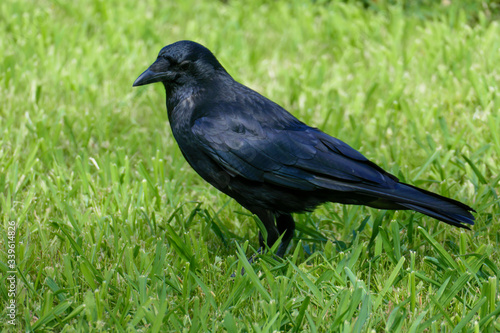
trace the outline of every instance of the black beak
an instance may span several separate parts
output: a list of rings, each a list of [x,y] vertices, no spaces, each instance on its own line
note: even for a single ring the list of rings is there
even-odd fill
[[[133,84],[133,86],[140,86],[157,82],[168,80],[172,73],[168,72],[169,62],[161,58],[158,58],[152,65],[137,78]]]
[[[148,84],[162,81],[165,75],[163,72],[157,73],[148,68],[146,71],[145,71],[134,81],[133,86],[140,86]]]

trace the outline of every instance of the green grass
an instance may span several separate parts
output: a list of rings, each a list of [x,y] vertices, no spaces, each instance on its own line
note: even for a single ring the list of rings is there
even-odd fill
[[[500,213],[498,194],[500,175],[500,26],[488,5],[461,7],[454,5],[408,8],[376,1],[364,9],[362,2],[255,1],[178,1],[46,1],[6,0],[0,6],[0,198],[2,226],[16,223],[17,326],[8,325],[8,234],[0,235],[0,329],[9,331],[218,332],[302,332],[493,332],[500,330],[499,257]],[[251,266],[245,259],[258,245],[255,218],[240,206],[202,181],[184,160],[173,139],[166,116],[164,91],[160,85],[132,89],[132,82],[154,59],[162,46],[181,39],[196,40],[211,49],[234,78],[278,102],[302,120],[342,139],[402,180],[466,203],[477,209],[477,222],[471,231],[462,231],[417,213],[383,211],[362,207],[325,204],[310,214],[296,215],[298,231],[287,258],[280,262],[265,254]],[[230,277],[244,267],[247,274]]]

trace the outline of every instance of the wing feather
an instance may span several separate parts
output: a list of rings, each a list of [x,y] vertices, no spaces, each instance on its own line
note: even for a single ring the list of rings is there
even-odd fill
[[[395,177],[390,175],[368,160],[361,154],[341,141],[313,128],[304,125],[287,128],[270,128],[249,117],[202,117],[193,122],[192,132],[207,154],[216,161],[233,176],[237,175],[252,181],[265,182],[284,187],[309,191],[316,189],[335,189],[341,191],[350,191],[354,190],[350,185],[358,183],[377,185],[385,187],[387,182]]]

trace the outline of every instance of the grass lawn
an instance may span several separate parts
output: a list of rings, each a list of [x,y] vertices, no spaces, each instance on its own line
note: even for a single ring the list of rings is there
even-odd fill
[[[74,332],[280,332],[499,332],[500,214],[499,195],[500,164],[500,28],[493,3],[422,1],[409,7],[368,1],[152,1],[111,0],[53,1],[4,0],[0,8],[0,218],[5,232],[0,237],[0,325],[1,331]],[[417,213],[385,211],[363,207],[325,204],[312,213],[295,215],[298,230],[287,257],[280,262],[265,254],[251,265],[244,259],[258,248],[256,218],[228,197],[206,184],[188,165],[174,142],[166,116],[164,89],[160,84],[132,89],[133,80],[152,63],[163,46],[182,39],[196,40],[211,49],[233,77],[285,107],[300,119],[344,141],[405,182],[457,199],[477,209],[476,224],[471,231],[460,230]],[[246,275],[230,276],[245,267]]]

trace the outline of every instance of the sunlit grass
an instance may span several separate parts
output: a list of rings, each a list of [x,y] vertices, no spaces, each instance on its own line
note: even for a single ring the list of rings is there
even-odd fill
[[[143,1],[45,1],[37,2],[7,0],[0,7],[0,215],[5,230],[11,221],[16,222],[17,304],[16,328],[9,326],[6,307],[1,308],[0,327],[17,331],[235,331],[434,332],[494,332],[500,330],[499,267],[500,211],[498,195],[500,176],[500,27],[488,7],[473,13],[457,6],[440,5],[437,12],[425,7],[408,10],[396,5],[365,9],[361,3],[198,1],[165,2]],[[159,85],[132,89],[132,82],[155,58],[162,46],[183,39],[196,40],[211,49],[232,76],[285,107],[300,119],[343,140],[404,181],[464,202],[477,209],[477,222],[471,231],[459,230],[417,213],[381,211],[362,207],[327,204],[310,214],[295,215],[298,231],[286,260],[279,262],[265,254],[251,266],[244,260],[258,245],[255,219],[243,208],[202,181],[185,162],[172,137],[166,115],[164,89]],[[5,305],[9,300],[7,289],[7,233],[0,238],[0,297]],[[247,273],[230,277],[244,267]]]

